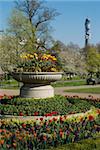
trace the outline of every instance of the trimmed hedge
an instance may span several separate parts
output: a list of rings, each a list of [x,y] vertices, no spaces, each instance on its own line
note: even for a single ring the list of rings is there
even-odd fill
[[[99,150],[100,148],[100,138],[94,138],[92,139],[86,139],[76,143],[73,143],[67,144],[63,146],[59,146],[56,148],[52,148],[52,150]]]

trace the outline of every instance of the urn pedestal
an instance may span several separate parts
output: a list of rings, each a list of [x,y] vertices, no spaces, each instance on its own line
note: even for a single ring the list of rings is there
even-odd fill
[[[23,83],[23,85],[20,89],[20,95],[21,97],[30,98],[46,98],[53,97],[54,95],[54,88],[49,84],[52,82],[54,82],[61,79],[62,75],[62,72],[37,72],[39,73],[33,72],[11,72],[11,74],[15,80],[16,80]]]

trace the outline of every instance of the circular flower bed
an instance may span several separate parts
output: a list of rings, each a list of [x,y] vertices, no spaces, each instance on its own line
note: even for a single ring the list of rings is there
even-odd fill
[[[2,116],[1,121],[1,125],[0,134],[1,138],[0,142],[1,146],[0,148],[1,150],[6,149],[27,149],[33,150],[41,149],[47,149],[51,147],[51,146],[55,147],[58,145],[60,145],[68,143],[80,141],[80,140],[88,138],[92,138],[95,134],[99,134],[100,128],[100,110],[99,99],[94,99],[90,100],[86,99],[84,100],[78,97],[71,97],[55,96],[54,98],[42,99],[27,99],[18,97],[8,96],[4,95],[6,96],[0,96],[1,104],[1,112]],[[7,118],[7,115],[14,115],[12,116],[8,116]]]
[[[92,137],[94,133],[98,133],[100,130],[100,121],[99,123],[100,115],[100,111],[95,109],[82,114],[76,115],[69,117],[65,115],[66,116],[61,116],[57,118],[55,117],[54,117],[51,119],[44,119],[42,116],[38,121],[38,117],[37,119],[29,120],[31,119],[26,120],[12,119],[2,119],[1,124],[1,131],[0,129],[1,135],[1,149],[7,149],[12,148],[19,149],[46,149],[50,147],[51,146],[56,146],[60,144],[70,143],[71,142],[75,142],[83,139]]]

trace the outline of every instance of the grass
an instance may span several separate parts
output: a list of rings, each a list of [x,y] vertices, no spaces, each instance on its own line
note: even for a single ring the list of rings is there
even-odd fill
[[[62,87],[73,86],[77,86],[86,85],[86,81],[85,80],[81,80],[79,81],[62,81],[61,83],[61,81],[53,83],[52,84],[53,87]]]
[[[17,81],[13,79],[11,80],[2,80],[0,83],[0,88],[5,89],[19,89],[20,85],[21,84],[17,82]]]
[[[51,84],[53,87],[62,87],[73,86],[77,86],[86,85],[86,84],[85,80],[82,80],[78,81],[58,81]],[[5,89],[18,89],[20,84],[17,84],[19,83],[15,80],[5,80],[0,83],[0,88]]]
[[[3,80],[1,81],[1,85],[7,85],[11,84],[18,85],[18,82],[17,81],[12,79],[13,80]]]
[[[87,93],[96,94],[100,94],[100,87],[94,87],[92,88],[85,88],[75,89],[65,90],[65,92],[69,92],[78,93]]]
[[[56,148],[51,148],[51,150],[99,150],[100,148],[100,138],[95,138],[97,139],[89,139],[83,140],[77,143],[66,144],[63,146],[59,146]]]

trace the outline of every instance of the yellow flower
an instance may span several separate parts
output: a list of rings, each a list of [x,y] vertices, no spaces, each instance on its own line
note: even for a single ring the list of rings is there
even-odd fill
[[[38,59],[38,57],[37,53],[34,53],[35,58]]]
[[[24,54],[20,55],[20,58],[25,59],[27,59],[28,58],[26,53],[22,53]]]
[[[54,61],[58,60],[53,56],[52,55],[52,60]]]
[[[31,55],[30,53],[29,57],[30,59],[34,58],[34,55]]]
[[[55,68],[51,68],[51,71],[56,72],[58,70]]]
[[[42,55],[41,59],[46,60],[48,60],[48,56],[45,54],[43,54],[43,57]]]

